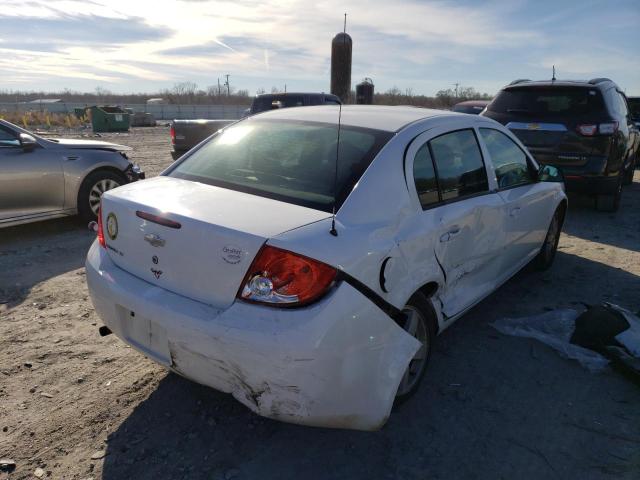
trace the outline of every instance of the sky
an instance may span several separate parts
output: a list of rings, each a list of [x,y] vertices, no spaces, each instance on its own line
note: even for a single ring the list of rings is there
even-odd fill
[[[3,0],[0,15],[0,90],[60,91],[65,88],[89,92],[99,88],[119,93],[160,91],[181,82],[194,82],[204,90],[228,73],[232,87],[255,93],[257,89],[285,88],[289,91],[329,91],[331,38],[343,28],[343,14],[348,12],[347,31],[353,39],[352,87],[366,76],[372,78],[377,92],[394,87],[429,96],[458,84],[492,94],[515,78],[550,79],[553,65],[561,79],[612,78],[629,95],[640,95],[640,0],[504,0],[500,1],[446,0],[437,1],[325,0],[258,0],[211,1],[203,0]]]

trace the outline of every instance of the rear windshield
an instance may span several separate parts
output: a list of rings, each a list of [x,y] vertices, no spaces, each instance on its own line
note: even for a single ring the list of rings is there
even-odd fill
[[[537,88],[524,88],[508,89],[501,91],[489,106],[487,110],[499,113],[521,113],[526,114],[531,113],[539,115],[582,115],[596,113],[601,113],[605,110],[601,94],[597,89],[569,87],[565,88],[561,87],[545,88],[535,87]]]
[[[452,111],[461,113],[478,114],[486,107],[482,106],[462,105],[457,105],[452,108]]]
[[[628,98],[629,109],[632,117],[635,120],[640,120],[640,98]]]
[[[331,212],[334,204],[334,190],[338,209],[380,149],[393,136],[390,132],[343,126],[341,129],[337,181],[335,172],[336,162],[337,126],[332,124],[309,122],[258,120],[254,118],[240,122],[224,130],[171,169],[166,175],[254,194],[320,210]]]

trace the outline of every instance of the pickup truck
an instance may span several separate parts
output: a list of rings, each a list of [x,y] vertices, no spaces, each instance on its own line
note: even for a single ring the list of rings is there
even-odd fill
[[[203,140],[236,120],[211,120],[200,119],[196,120],[172,120],[170,132],[172,149],[171,154],[174,160],[178,158]],[[341,104],[340,99],[336,95],[321,93],[293,93],[262,94],[255,97],[250,108],[246,112],[245,116],[252,115],[273,109],[328,104]]]
[[[171,154],[174,160],[181,156],[193,147],[217,131],[237,120],[215,120],[197,119],[195,120],[173,120],[170,127],[171,146],[172,148]]]

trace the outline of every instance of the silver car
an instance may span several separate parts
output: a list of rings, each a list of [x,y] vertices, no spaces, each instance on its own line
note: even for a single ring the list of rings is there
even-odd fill
[[[129,161],[125,152],[132,148],[102,141],[66,139],[45,139],[6,121],[0,119],[0,228],[47,219],[78,214],[83,220],[90,221],[96,218],[102,192],[145,177],[138,166]]]

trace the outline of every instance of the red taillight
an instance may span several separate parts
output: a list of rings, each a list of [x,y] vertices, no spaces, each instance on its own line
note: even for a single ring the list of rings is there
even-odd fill
[[[579,133],[584,136],[593,136],[597,133],[598,129],[598,125],[596,124],[584,124],[582,125],[578,125],[577,128],[578,133]]]
[[[171,125],[170,128],[170,132],[171,144],[175,144],[175,129],[174,125]]]
[[[102,247],[106,248],[106,243],[104,235],[103,227],[102,214],[101,209],[100,207],[97,214],[98,219],[97,217],[98,228],[97,235],[99,243]]]
[[[587,124],[577,125],[577,132],[584,136],[594,136],[599,133],[601,135],[611,135],[618,131],[618,122],[607,122],[609,123],[593,124]]]
[[[332,267],[313,259],[271,246],[264,246],[258,253],[246,275],[237,296],[243,300],[276,306],[287,307],[306,305],[318,299],[326,293],[333,284],[337,271]]]

